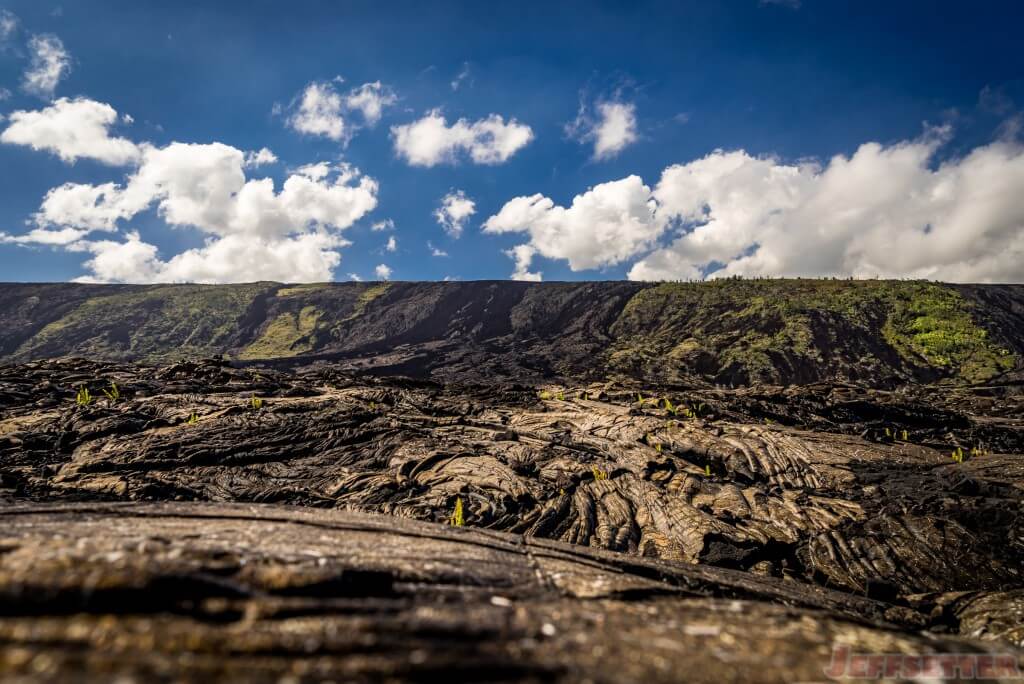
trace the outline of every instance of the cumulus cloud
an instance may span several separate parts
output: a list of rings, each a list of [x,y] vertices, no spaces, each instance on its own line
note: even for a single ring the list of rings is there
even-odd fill
[[[30,64],[24,75],[23,87],[26,92],[48,99],[52,97],[57,86],[70,70],[71,64],[70,56],[65,49],[62,41],[57,36],[50,34],[32,35],[29,41],[28,46],[30,53]]]
[[[84,229],[63,228],[58,229],[34,228],[24,235],[12,236],[5,233],[0,233],[0,242],[26,245],[30,244],[54,246],[67,246],[78,242],[91,231]]]
[[[466,196],[462,190],[456,190],[449,193],[442,198],[440,206],[434,213],[435,219],[451,237],[457,238],[461,236],[465,224],[472,215],[476,213],[475,202]]]
[[[342,98],[329,83],[314,83],[308,85],[303,92],[296,110],[289,120],[291,127],[298,132],[310,135],[327,137],[336,141],[343,141],[348,133],[345,120],[342,116]]]
[[[277,238],[318,226],[345,228],[376,207],[377,182],[347,165],[302,167],[286,179],[279,194],[270,178],[247,180],[244,173],[245,159],[242,151],[220,143],[204,144],[173,143],[163,148],[148,147],[144,150],[140,166],[124,185],[111,183],[96,185],[67,183],[48,192],[36,217],[38,224],[111,230],[119,220],[126,220],[155,205],[162,218],[171,226],[189,226],[214,235],[244,234],[256,237]]]
[[[279,158],[269,149],[264,147],[255,152],[251,151],[246,153],[245,160],[245,164],[246,168],[257,168],[264,165],[269,165],[277,162]]]
[[[128,233],[124,242],[108,241],[81,242],[81,248],[94,255],[85,265],[92,273],[78,280],[82,282],[121,282],[136,283],[169,282],[226,283],[260,280],[276,280],[286,282],[312,282],[328,280],[341,258],[336,250],[350,243],[338,236],[322,232],[311,232],[292,237],[277,239],[254,238],[242,235],[230,235],[217,239],[208,239],[203,247],[187,250],[166,261],[159,259],[156,246],[143,242],[137,231]]]
[[[390,89],[382,85],[381,81],[366,83],[350,91],[343,101],[348,109],[360,111],[366,124],[372,127],[379,122],[384,108],[397,103],[397,95]]]
[[[37,151],[47,151],[57,155],[64,161],[72,163],[81,158],[92,159],[109,165],[124,165],[136,162],[142,156],[140,147],[125,138],[111,136],[110,128],[118,123],[118,113],[110,105],[82,98],[70,99],[62,97],[49,106],[37,111],[15,111],[9,115],[7,128],[0,134],[0,143],[28,146]]]
[[[356,111],[361,113],[363,125],[373,127],[380,120],[384,108],[395,103],[397,98],[393,91],[378,81],[364,84],[345,93],[340,93],[331,82],[313,82],[307,85],[293,107],[293,112],[287,122],[296,131],[308,135],[325,137],[344,144],[348,142],[359,126],[348,118],[349,113]]]
[[[515,263],[515,270],[511,276],[511,280],[540,282],[542,279],[542,272],[530,272],[529,268],[533,258],[536,253],[536,249],[531,244],[522,244],[505,251],[506,255],[513,259]]]
[[[60,100],[35,118],[22,116],[3,134],[5,142],[13,142],[51,151],[68,160],[87,157],[111,163],[133,161],[134,169],[124,182],[95,184],[67,183],[49,190],[33,219],[35,227],[24,235],[0,237],[4,242],[61,246],[67,250],[90,253],[86,280],[98,282],[235,282],[269,279],[292,281],[328,280],[340,261],[339,249],[349,244],[339,233],[373,210],[377,203],[378,182],[346,164],[317,163],[292,170],[278,191],[271,178],[247,178],[246,171],[275,157],[267,148],[250,154],[221,143],[199,144],[173,143],[162,148],[109,137],[107,128],[118,117],[111,107],[92,102]],[[117,232],[123,224],[152,207],[168,225],[196,229],[208,235],[203,245],[161,260],[156,246],[146,242],[137,232],[128,232],[124,240],[91,240],[94,231]]]
[[[514,253],[517,273],[524,274],[534,254],[555,259],[567,259],[571,270],[576,271],[618,264],[651,247],[667,226],[656,214],[656,202],[652,199],[651,191],[638,176],[633,175],[621,180],[600,184],[575,197],[570,207],[556,206],[554,201],[539,194],[514,198],[505,204],[499,212],[484,223],[484,232],[492,234],[511,233],[527,233],[531,251],[521,250]]]
[[[384,264],[380,264],[375,267],[375,276],[380,280],[389,280],[393,272],[391,268]]]
[[[394,229],[394,221],[391,219],[384,219],[379,221],[375,222],[371,225],[371,230],[374,232],[380,232]]]
[[[574,271],[634,260],[628,277],[639,280],[683,279],[737,275],[766,276],[908,277],[954,281],[1020,282],[1024,271],[1024,146],[1003,139],[975,148],[962,157],[935,159],[949,137],[949,129],[932,129],[918,139],[890,145],[865,143],[850,156],[838,155],[825,162],[788,163],[769,157],[755,157],[743,151],[716,151],[703,158],[666,168],[652,191],[636,176],[597,186],[574,199],[571,207],[561,207],[542,195],[514,198],[483,224],[486,233],[525,233],[530,239],[510,254],[516,263],[514,278],[525,274],[534,255],[566,260]]]
[[[666,215],[693,225],[666,247],[655,252],[632,267],[630,278],[642,279],[737,275],[905,277],[960,281],[1019,281],[1024,275],[1024,202],[1018,190],[1024,186],[1024,149],[1002,140],[974,149],[965,156],[933,165],[934,158],[945,139],[944,131],[934,131],[920,139],[889,146],[865,143],[851,157],[837,156],[824,165],[790,165],[737,152],[716,152],[703,159],[666,169],[654,193]]]
[[[432,257],[448,257],[449,255],[447,252],[439,248],[438,248],[429,241],[428,240],[427,245]]]
[[[397,241],[395,237],[391,236],[388,240],[384,247],[385,251],[392,253],[397,252]]]
[[[596,103],[593,115],[585,105],[581,105],[576,119],[565,127],[569,136],[581,142],[593,143],[593,158],[597,160],[609,159],[617,155],[624,149],[638,140],[638,134],[635,104],[617,101],[605,101]]]
[[[395,151],[411,165],[429,167],[444,163],[456,163],[464,151],[475,164],[502,164],[534,138],[532,129],[513,118],[506,122],[500,115],[492,114],[485,118],[471,123],[461,118],[449,126],[440,110],[436,109],[427,113],[424,117],[411,123],[391,128]]]

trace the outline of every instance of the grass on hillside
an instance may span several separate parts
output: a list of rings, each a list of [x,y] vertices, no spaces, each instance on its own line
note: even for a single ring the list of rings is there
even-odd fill
[[[45,326],[17,350],[13,356],[50,356],[64,354],[71,347],[77,355],[103,358],[120,356],[148,361],[201,357],[220,353],[237,333],[240,321],[255,298],[272,287],[268,282],[212,288],[200,285],[171,285],[121,291],[88,299],[64,317]]]
[[[814,319],[832,319],[824,329],[848,331],[867,347],[889,347],[907,366],[936,368],[943,375],[971,382],[983,380],[1014,367],[1017,360],[1009,351],[992,341],[975,319],[970,304],[954,290],[940,284],[916,281],[836,280],[742,280],[731,279],[692,283],[665,283],[641,291],[628,302],[612,329],[620,340],[608,357],[613,369],[625,371],[643,364],[684,365],[701,354],[712,357],[717,368],[741,368],[751,380],[769,380],[782,358],[797,363],[822,364],[823,355],[850,342],[846,339],[816,340]]]

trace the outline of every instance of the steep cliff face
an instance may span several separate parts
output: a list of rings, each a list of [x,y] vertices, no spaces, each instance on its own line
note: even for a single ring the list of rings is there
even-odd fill
[[[73,355],[98,360],[156,362],[220,354],[238,362],[292,365],[327,359],[360,370],[425,377],[470,379],[492,377],[524,382],[553,377],[606,377],[619,375],[658,383],[783,384],[836,380],[882,385],[908,380],[982,382],[1019,368],[1024,347],[1024,286],[955,286],[918,282],[805,280],[729,281],[652,284],[626,282],[526,283],[495,281],[444,283],[366,283],[116,286],[60,284],[12,284],[0,286],[0,358],[7,362]]]

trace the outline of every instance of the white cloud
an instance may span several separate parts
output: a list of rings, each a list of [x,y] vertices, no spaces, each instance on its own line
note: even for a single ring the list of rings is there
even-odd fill
[[[36,218],[38,224],[110,229],[120,220],[127,220],[155,204],[162,218],[172,226],[189,226],[220,236],[239,234],[265,238],[278,238],[314,227],[346,228],[376,206],[377,182],[346,165],[302,167],[286,179],[280,192],[275,192],[273,179],[246,180],[244,154],[235,148],[220,143],[204,144],[173,143],[164,148],[146,147],[138,170],[123,186],[111,183],[96,186],[70,183],[53,189],[47,195]]]
[[[609,159],[615,156],[628,146],[638,140],[636,113],[635,104],[616,101],[603,101],[596,104],[596,119],[588,112],[585,105],[581,105],[576,119],[565,127],[569,136],[582,142],[593,142],[593,158],[599,160]]]
[[[493,234],[523,232],[528,234],[531,251],[520,250],[515,253],[518,274],[525,275],[533,254],[556,259],[566,259],[573,271],[618,264],[650,248],[665,229],[665,223],[657,218],[650,190],[637,175],[620,180],[601,184],[576,197],[568,208],[555,205],[552,200],[539,194],[515,198],[506,203],[499,212],[484,223],[484,232]]]
[[[314,282],[331,280],[333,269],[340,263],[341,258],[336,250],[350,243],[335,235],[315,232],[278,239],[268,239],[237,235],[209,239],[203,247],[187,250],[164,262],[158,258],[156,246],[143,242],[138,233],[128,232],[125,242],[101,241],[84,243],[83,248],[94,255],[85,265],[92,273],[78,281],[87,282],[123,282],[130,283],[175,282],[222,283],[274,280],[285,282]]]
[[[450,236],[456,238],[460,237],[466,222],[476,211],[474,201],[468,198],[462,190],[456,190],[449,193],[442,198],[440,207],[434,213],[435,218]]]
[[[11,90],[4,88],[0,88],[0,102],[7,100],[11,97]],[[2,120],[2,115],[0,115],[0,120]]]
[[[634,279],[691,278],[710,270],[710,276],[751,275],[906,277],[959,281],[1020,281],[1024,276],[1024,154],[1021,146],[1001,141],[974,149],[968,155],[933,165],[934,156],[944,141],[943,131],[934,131],[918,140],[889,146],[865,143],[851,157],[837,156],[824,165],[790,165],[737,152],[717,152],[688,164],[668,167],[654,193],[666,217],[690,224],[674,242],[637,263],[628,274]]]
[[[246,153],[245,158],[245,168],[257,168],[261,166],[275,164],[278,160],[277,156],[269,149],[264,147],[257,151],[251,151]]]
[[[53,226],[71,226],[88,231],[115,231],[117,222],[130,217],[142,209],[134,210],[124,201],[124,190],[113,182],[96,185],[67,183],[49,190],[44,198],[39,210],[34,216],[35,223],[42,227]]]
[[[15,111],[9,115],[7,128],[0,135],[0,143],[28,146],[37,151],[44,150],[58,155],[63,161],[71,163],[80,158],[92,159],[111,165],[126,165],[137,161],[142,153],[140,147],[125,138],[111,137],[109,129],[118,122],[118,114],[110,105],[82,98],[71,99],[61,98],[45,108],[37,111]]]
[[[427,245],[432,257],[448,257],[449,255],[447,252],[435,246],[430,242],[428,240]]]
[[[380,264],[375,267],[375,276],[380,280],[389,280],[393,272],[391,268],[384,264]]]
[[[431,167],[441,163],[456,163],[461,152],[466,152],[475,164],[499,164],[504,162],[533,139],[533,133],[530,127],[517,121],[513,118],[506,123],[500,115],[492,114],[486,118],[471,123],[461,118],[450,126],[439,109],[428,112],[423,118],[408,124],[391,127],[396,153],[411,165]]]
[[[309,135],[326,137],[336,141],[346,140],[349,135],[345,121],[342,115],[342,98],[329,83],[314,82],[309,84],[303,92],[297,108],[289,120],[291,127],[298,132]]]
[[[17,236],[12,236],[0,232],[0,242],[19,244],[31,244],[55,246],[66,246],[71,245],[79,241],[88,234],[90,230],[82,229],[64,228],[56,230],[41,228],[36,228],[23,235]]]
[[[96,282],[238,282],[268,279],[287,281],[328,281],[341,258],[337,250],[349,244],[339,233],[376,208],[378,183],[347,164],[317,163],[293,170],[278,192],[271,178],[246,179],[246,170],[273,157],[269,149],[247,154],[229,145],[173,143],[162,148],[109,138],[106,127],[118,117],[112,108],[94,102],[61,100],[42,112],[40,120],[22,117],[4,133],[4,142],[17,142],[56,152],[68,160],[89,157],[111,162],[127,160],[135,150],[135,171],[122,183],[85,184],[69,183],[50,189],[33,218],[37,227],[19,237],[2,236],[4,242],[63,246],[66,250],[92,253],[85,265],[92,272],[84,279]],[[148,243],[136,232],[129,232],[124,241],[87,239],[93,231],[117,232],[120,224],[153,207],[169,226],[195,228],[209,235],[203,246],[161,260],[156,246]],[[55,125],[71,106],[89,116],[66,116],[75,126]]]
[[[510,249],[505,252],[509,257],[514,259],[515,265],[515,270],[511,276],[511,280],[540,282],[542,279],[542,272],[530,272],[529,267],[537,250],[531,244],[521,244]]]
[[[30,64],[24,75],[23,86],[25,91],[43,98],[51,98],[60,80],[65,77],[70,70],[71,63],[70,56],[65,49],[63,43],[57,36],[49,34],[33,35],[30,39],[28,45],[30,52]]]
[[[351,90],[344,100],[346,107],[352,110],[357,110],[361,112],[366,123],[370,127],[374,126],[379,122],[384,108],[397,102],[397,95],[389,88],[382,85],[380,81],[366,83]]]
[[[362,282],[363,278],[357,274],[355,273],[349,273],[348,276],[351,281],[356,282]]]
[[[346,145],[359,126],[347,119],[348,112],[360,111],[364,126],[373,127],[380,120],[384,108],[397,102],[397,97],[391,89],[377,81],[364,84],[345,93],[339,93],[331,82],[313,82],[308,84],[300,96],[288,123],[296,131],[304,134],[325,137]]]
[[[385,251],[393,253],[397,251],[397,241],[395,237],[391,236],[388,240],[385,246]]]
[[[527,270],[534,255],[566,260],[574,271],[634,260],[628,277],[640,280],[681,279],[736,275],[769,276],[905,277],[957,281],[1020,282],[1024,274],[1024,146],[1002,139],[937,163],[936,156],[950,135],[948,129],[932,129],[919,139],[890,145],[866,142],[850,157],[839,155],[823,163],[789,163],[752,156],[743,151],[717,151],[695,161],[666,168],[652,191],[636,176],[597,186],[576,198],[568,209],[541,195],[514,198],[484,224],[485,233],[523,232],[530,239],[509,253],[516,263],[514,278],[533,274]],[[667,244],[657,244],[666,234],[672,237]]]
[[[394,221],[391,219],[385,219],[380,221],[374,222],[371,226],[371,230],[374,232],[380,232],[394,229]]]
[[[330,162],[318,162],[300,166],[294,169],[295,174],[309,178],[315,181],[321,180],[329,175],[332,169]]]

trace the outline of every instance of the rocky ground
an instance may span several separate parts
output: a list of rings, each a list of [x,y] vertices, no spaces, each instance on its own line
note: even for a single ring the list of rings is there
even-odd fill
[[[838,382],[728,389],[702,382],[658,386],[631,381],[518,385],[510,382],[433,381],[362,375],[329,363],[279,371],[210,360],[152,367],[67,359],[0,367],[0,611],[0,671],[11,678],[192,680],[217,676],[266,680],[427,679],[443,671],[450,680],[730,681],[821,681],[835,645],[866,653],[965,652],[1024,657],[1024,384],[1009,375],[982,385],[902,385],[891,391]],[[74,402],[82,386],[94,397],[86,406]]]

